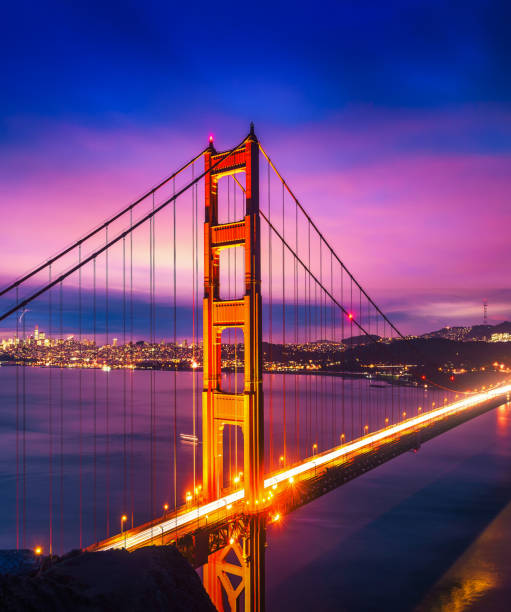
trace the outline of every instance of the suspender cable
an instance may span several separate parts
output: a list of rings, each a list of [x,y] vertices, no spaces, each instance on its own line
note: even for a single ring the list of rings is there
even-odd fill
[[[61,555],[64,551],[63,538],[64,496],[64,397],[63,379],[64,367],[64,348],[63,325],[63,285],[61,281],[59,288],[59,323],[60,327],[59,366],[59,381],[60,385],[59,398],[60,412],[59,410],[60,422],[59,430],[60,438],[60,446],[59,450],[60,454],[60,514],[59,539],[60,549]]]
[[[134,358],[134,315],[133,292],[133,233],[131,230],[129,235],[130,239],[130,350],[131,364],[132,368],[130,374],[130,502],[131,528],[134,528],[134,369],[135,365]],[[133,228],[133,214],[130,210],[130,228]]]
[[[309,430],[308,428],[309,437],[306,448],[306,457],[310,452],[313,437],[312,432],[312,384],[311,377],[307,375],[307,386],[308,412]],[[311,278],[308,274],[306,281],[306,285],[308,293],[307,306],[307,323],[308,331],[307,336],[308,348],[311,349],[312,335],[312,324],[311,301]],[[311,256],[310,223],[307,224],[308,235],[308,254],[307,267],[304,266],[304,271],[306,275],[308,270],[310,270],[311,266]]]
[[[110,398],[109,375],[107,370],[105,386],[106,390],[106,443],[106,529],[107,537],[110,537],[110,488],[111,484],[110,461]],[[106,364],[108,368],[110,358],[109,339],[109,250],[107,246],[105,250],[105,334],[106,356],[103,360]],[[108,226],[105,227],[105,242],[108,246]]]
[[[93,264],[93,340],[95,359],[93,369],[93,521],[94,541],[98,542],[97,525],[97,379],[98,357],[97,334],[97,302],[96,279],[96,260],[94,257]]]
[[[298,375],[295,368],[294,380],[295,402],[295,446],[296,448],[295,457],[296,462],[300,460],[300,424],[299,405],[298,382]],[[296,260],[294,260],[293,278],[294,284],[294,335],[295,349],[297,349],[299,343],[298,334],[298,265]],[[298,210],[295,204],[295,249],[298,254]]]
[[[270,230],[268,233],[268,267],[269,303],[269,362],[272,363],[273,359],[273,289],[272,266],[272,234]],[[274,460],[273,420],[273,371],[269,378],[269,387],[270,395],[269,408],[270,426],[269,430],[270,438],[270,472],[273,472]],[[271,222],[271,197],[270,174],[270,166],[268,162],[267,168],[268,184],[268,216]]]
[[[80,266],[79,273],[79,294],[78,298],[79,306],[79,367],[78,371],[79,385],[79,547],[82,548],[83,544],[83,382],[82,378],[83,362],[83,355],[82,304],[82,269]],[[78,250],[79,262],[81,262],[82,252],[82,245],[80,245]]]
[[[354,363],[353,354],[353,323],[354,319],[353,312],[353,279],[350,278],[350,346],[350,357],[352,365],[351,369],[353,370],[353,361]],[[354,396],[355,382],[351,374],[350,394],[351,412],[351,439],[353,440],[355,436],[355,408],[354,403],[355,399]]]
[[[286,355],[286,306],[285,283],[285,248],[283,243],[282,248],[282,311],[283,315],[282,322],[282,358],[285,363]],[[287,442],[286,399],[286,376],[285,372],[282,378],[283,394],[283,447],[284,467],[287,463]],[[285,212],[284,187],[282,190],[282,232],[284,238],[285,236]]]
[[[21,350],[19,338],[19,320],[20,314],[16,311],[16,335],[15,339],[16,345],[16,359],[15,363],[16,377],[16,547],[18,551],[20,547],[20,454],[19,450],[20,444],[20,400],[19,365]],[[16,302],[18,302],[19,289],[16,286]]]
[[[26,455],[26,371],[26,356],[25,352],[26,342],[26,317],[23,315],[22,322],[23,348],[22,377],[22,535],[21,544],[24,549],[26,546],[26,474],[27,470]]]
[[[123,288],[122,309],[122,358],[124,362],[122,383],[123,387],[123,473],[123,491],[122,506],[123,512],[126,512],[128,507],[127,502],[127,387],[126,350],[126,312],[127,308],[126,297],[126,239],[123,237],[122,246],[122,284]]]
[[[332,418],[331,423],[331,442],[332,446],[336,446],[337,416],[337,406],[335,388],[335,376],[333,370],[334,366],[332,362],[332,368],[330,379],[331,379],[331,388],[330,392],[331,396],[331,413]],[[334,309],[333,304],[330,300],[330,342],[332,347],[332,351],[330,351],[332,361],[333,363],[334,356],[336,337]],[[331,252],[330,255],[330,291],[332,295],[334,295],[333,274],[333,257]]]
[[[324,414],[325,410],[324,399],[324,375],[321,370],[319,382],[321,386],[320,403],[320,439],[318,441],[322,450],[324,447]],[[320,288],[319,294],[320,302],[319,307],[320,331],[318,339],[321,343],[324,339],[324,320],[323,305],[324,301],[323,299],[324,295],[322,290]],[[323,266],[322,245],[322,241],[320,238],[319,245],[319,257],[320,273],[319,271],[320,284],[323,285]],[[321,347],[320,343],[317,348]],[[316,381],[319,379],[316,376]]]
[[[195,192],[195,185],[191,191],[192,205],[192,224],[191,228],[192,236],[192,365],[192,429],[193,439],[192,446],[193,468],[193,495],[195,500],[196,490],[196,446],[195,442],[196,430],[196,379],[195,356],[196,326],[196,293],[195,289],[196,281],[196,271],[195,267],[196,255],[196,233],[195,229],[196,223]],[[192,181],[194,177],[194,164],[191,165]]]
[[[52,377],[52,368],[50,363],[48,378],[48,416],[49,438],[49,516],[49,549],[50,557],[53,553],[53,400]],[[48,311],[49,315],[48,326],[48,347],[47,358],[49,363],[51,357],[52,335],[52,291],[48,291],[48,300],[49,304]],[[50,284],[52,280],[52,267],[50,263],[48,268],[49,278]]]
[[[238,382],[237,378],[238,376],[237,361],[238,357],[237,348],[237,328],[234,328],[234,393],[238,395]],[[239,474],[238,465],[238,427],[235,427],[234,432],[235,430],[235,474],[237,478]],[[234,254],[234,295],[236,299],[238,298],[237,287],[237,259],[238,253],[236,248]],[[237,214],[236,197],[236,184],[233,180],[233,211],[234,221],[238,220]],[[235,420],[238,421],[238,403],[236,400],[235,405]]]
[[[341,312],[340,319],[341,317],[341,340],[342,344],[343,354],[342,366],[344,371],[342,375],[341,386],[342,384],[342,415],[341,438],[340,437],[341,443],[345,440],[346,423],[345,416],[345,377],[346,363],[345,352],[346,348],[345,337],[345,329],[344,331],[345,320],[344,313]],[[340,304],[344,303],[344,271],[341,267],[341,291]]]
[[[173,333],[174,349],[176,352],[177,346],[177,294],[176,255],[176,203],[174,200],[173,211]],[[173,435],[174,433],[173,445],[174,495],[174,510],[177,511],[177,358],[174,364],[174,420]],[[176,192],[174,179],[174,193]]]
[[[154,445],[154,353],[154,283],[153,276],[154,272],[153,261],[154,253],[153,249],[154,227],[154,217],[150,217],[149,226],[149,310],[150,328],[149,332],[150,350],[150,370],[149,374],[150,388],[150,417],[149,421],[150,439],[150,457],[149,474],[150,496],[150,520],[154,520],[155,500],[155,495],[154,460],[155,456]],[[153,211],[155,206],[153,193],[153,207]]]
[[[363,413],[362,390],[362,384],[361,373],[359,373],[358,380],[358,393],[359,399],[360,429],[361,435],[364,435],[365,430],[365,426]],[[362,295],[360,290],[359,293],[359,319],[361,324],[363,323],[362,320],[363,315],[362,308]]]

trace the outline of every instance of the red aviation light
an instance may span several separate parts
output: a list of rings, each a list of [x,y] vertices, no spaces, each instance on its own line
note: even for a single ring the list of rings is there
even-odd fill
[[[209,137],[209,143],[212,144],[213,144],[213,137],[212,133]]]
[[[349,312],[351,313],[348,313],[348,319],[353,320],[354,316],[353,313]]]

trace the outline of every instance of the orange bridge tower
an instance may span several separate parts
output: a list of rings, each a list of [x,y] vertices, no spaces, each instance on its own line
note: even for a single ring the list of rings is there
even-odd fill
[[[240,427],[243,435],[243,464],[244,488],[247,513],[256,513],[263,491],[263,451],[264,435],[262,373],[262,323],[260,225],[259,210],[259,145],[251,123],[250,133],[243,144],[233,152],[216,152],[211,144],[205,155],[205,170],[213,168],[205,177],[204,275],[203,330],[203,486],[206,499],[210,501],[222,496],[226,487],[223,469],[223,430],[226,425]],[[233,611],[259,612],[264,609],[264,563],[265,529],[261,520],[255,515],[248,519],[244,536],[230,540],[229,546],[209,556],[204,569],[204,585],[217,609],[221,612],[227,609]],[[221,332],[229,327],[242,329],[244,341],[244,387],[241,393],[228,393],[221,387]],[[230,223],[218,224],[218,183],[221,178],[244,172],[246,177],[245,191],[246,207],[244,219]],[[244,294],[241,299],[220,300],[220,250],[234,247],[243,247],[245,272]]]
[[[203,488],[208,501],[222,496],[225,486],[223,470],[223,430],[226,425],[240,427],[243,435],[244,474],[244,487],[248,512],[257,511],[256,504],[263,492],[263,448],[264,438],[262,372],[262,334],[261,263],[259,201],[259,145],[251,123],[251,130],[243,145],[233,152],[216,152],[211,144],[205,155],[205,170],[213,168],[205,177],[204,272],[203,332]],[[242,393],[235,394],[224,392],[221,385],[221,333],[228,328],[242,329],[244,341],[244,387]],[[221,178],[245,171],[246,212],[243,219],[230,223],[218,224],[218,183]],[[220,300],[220,250],[233,247],[244,247],[245,291],[242,299]]]

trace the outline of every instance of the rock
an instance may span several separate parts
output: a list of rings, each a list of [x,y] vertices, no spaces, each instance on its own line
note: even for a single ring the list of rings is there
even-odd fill
[[[101,552],[73,552],[59,559],[43,560],[41,567],[32,575],[0,575],[0,610],[7,612],[66,612],[97,611],[120,612],[185,611],[210,612],[215,610],[196,572],[173,546],[139,548],[131,554],[124,550],[116,550]]]
[[[34,551],[27,549],[23,549],[21,550],[0,550],[0,575],[4,574],[19,575],[26,575],[39,570],[41,558],[35,555]]]

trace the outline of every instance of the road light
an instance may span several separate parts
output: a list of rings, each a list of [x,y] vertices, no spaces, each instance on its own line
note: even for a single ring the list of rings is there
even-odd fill
[[[312,447],[313,454],[312,454],[314,457],[316,450],[317,452],[317,443],[314,443]]]
[[[42,547],[38,546],[37,546],[34,551],[35,555],[37,556],[41,556],[42,554]]]
[[[166,502],[163,507],[164,511],[164,515],[166,518],[167,511],[168,513],[169,506]]]
[[[127,516],[122,514],[120,523],[121,529],[121,537],[124,531],[125,548],[126,548],[126,533],[124,530],[124,524],[127,520]]]

